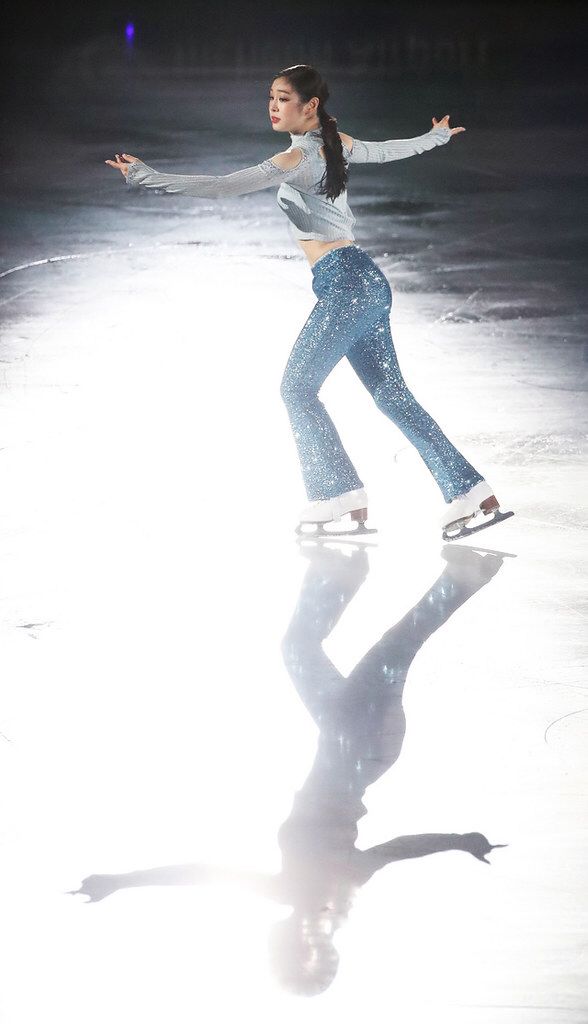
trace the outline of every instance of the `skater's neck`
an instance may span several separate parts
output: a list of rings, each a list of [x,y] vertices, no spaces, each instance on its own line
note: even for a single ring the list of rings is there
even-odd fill
[[[298,133],[290,133],[292,139],[299,139],[308,135],[318,135],[322,137],[322,130],[320,126],[317,128],[309,129],[306,131]]]

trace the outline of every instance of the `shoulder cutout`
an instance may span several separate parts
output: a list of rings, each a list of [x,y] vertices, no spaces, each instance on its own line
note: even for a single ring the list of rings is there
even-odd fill
[[[281,152],[270,158],[272,163],[282,170],[288,170],[295,169],[302,161],[305,155],[304,151],[299,148],[295,148],[290,151]]]

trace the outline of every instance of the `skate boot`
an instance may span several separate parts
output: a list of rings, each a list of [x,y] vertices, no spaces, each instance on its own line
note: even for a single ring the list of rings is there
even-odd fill
[[[333,498],[315,501],[306,506],[300,514],[300,521],[295,533],[301,536],[352,536],[377,532],[373,529],[368,529],[365,525],[367,518],[367,495],[363,487],[346,492]],[[346,514],[350,514],[350,519],[358,525],[354,529],[338,531],[326,530],[325,525],[332,522],[338,522]],[[306,525],[312,529],[303,529]]]
[[[467,536],[513,515],[512,511],[505,513],[500,512],[498,503],[491,486],[483,479],[448,504],[441,518],[441,523],[443,540],[448,541]],[[489,520],[474,526],[469,525],[476,517],[481,518],[491,516]]]

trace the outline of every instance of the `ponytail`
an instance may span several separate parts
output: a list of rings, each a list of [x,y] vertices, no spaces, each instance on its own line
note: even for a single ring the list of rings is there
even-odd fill
[[[320,122],[326,162],[326,169],[319,184],[318,193],[323,194],[333,201],[346,189],[348,179],[347,164],[343,152],[341,140],[337,130],[337,120],[326,111],[325,105],[329,98],[328,86],[316,69],[308,65],[300,64],[280,71],[274,78],[285,77],[304,103],[308,103],[313,97],[318,97],[319,101],[317,112]]]
[[[337,128],[337,120],[327,112],[321,100],[317,111],[321,125],[326,161],[326,169],[318,190],[319,194],[324,194],[333,201],[346,187],[348,179],[347,165],[343,153],[342,144]]]

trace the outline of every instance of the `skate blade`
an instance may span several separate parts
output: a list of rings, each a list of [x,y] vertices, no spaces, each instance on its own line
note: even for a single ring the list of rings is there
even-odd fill
[[[490,549],[473,544],[468,546],[468,550],[476,551],[483,554],[488,554],[497,555],[503,558],[518,558],[517,554],[505,551],[501,549]],[[446,549],[441,548],[441,554]]]
[[[353,539],[371,534],[377,533],[377,529],[366,527],[364,523],[358,522],[356,528],[345,529],[336,531],[327,529],[321,524],[304,524],[307,525],[314,525],[316,529],[306,530],[301,524],[297,527],[295,532],[300,539],[308,538],[313,539],[344,538],[349,538]]]
[[[458,532],[453,533],[449,533],[444,529],[442,535],[443,540],[448,542],[466,537],[478,532],[514,515],[513,511],[503,513],[497,510],[488,521],[484,522],[477,526],[469,528],[463,524],[460,528]]]

